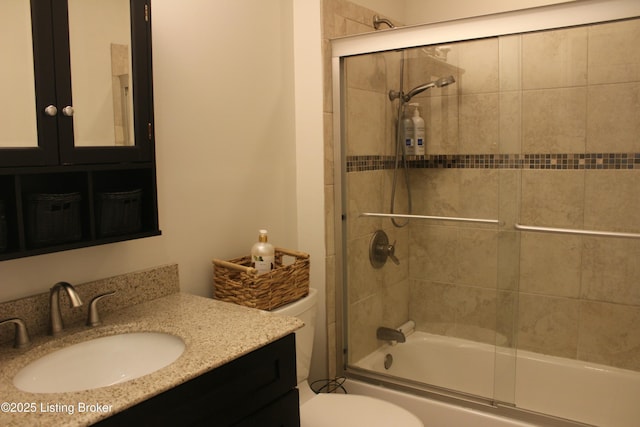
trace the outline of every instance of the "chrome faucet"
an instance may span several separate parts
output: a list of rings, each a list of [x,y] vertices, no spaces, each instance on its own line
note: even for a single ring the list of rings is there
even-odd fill
[[[401,343],[403,343],[407,340],[403,332],[399,330],[386,327],[379,327],[376,332],[377,339],[380,340],[391,341],[395,341]]]
[[[97,308],[97,303],[103,298],[115,294],[115,291],[110,291],[103,294],[97,296],[92,299],[89,305],[89,309],[87,321],[87,326],[93,326],[91,327],[99,326],[101,323],[100,317]]]
[[[81,299],[72,285],[66,282],[57,282],[50,290],[50,335],[56,335],[61,332],[64,328],[61,315],[59,301],[59,295],[60,289],[65,290],[70,300],[71,307],[78,307],[83,304]]]
[[[12,318],[0,321],[0,325],[11,323],[15,324],[15,329],[14,348],[25,348],[30,344],[30,340],[28,332],[26,326],[25,322],[21,319],[17,318]]]

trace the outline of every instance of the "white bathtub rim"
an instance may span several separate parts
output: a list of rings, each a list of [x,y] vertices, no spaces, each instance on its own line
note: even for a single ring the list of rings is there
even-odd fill
[[[452,382],[448,384],[440,377],[433,377],[431,382],[424,378],[415,378],[407,383],[412,387],[420,384],[435,385],[446,390],[462,390],[490,401],[494,399],[505,402],[513,402],[523,410],[600,426],[636,426],[635,422],[640,416],[640,407],[633,403],[633,396],[640,396],[640,372],[589,362],[536,353],[529,351],[503,348],[453,337],[442,336],[419,331],[407,337],[407,343],[392,346],[386,345],[360,360],[354,367],[365,371],[373,371],[392,382],[402,382],[407,372],[398,375],[398,371],[388,371],[376,368],[387,353],[395,354],[396,359],[403,356],[397,352],[407,348],[406,344],[440,344],[455,352],[463,348],[479,352],[477,359],[484,376],[480,376],[474,366],[463,366],[462,369],[469,368],[468,372],[460,371],[463,377],[469,376],[470,381],[462,386],[454,374]],[[494,383],[494,369],[499,369],[507,375],[496,375],[503,383]],[[541,390],[549,390],[550,385],[562,398],[558,399]],[[442,355],[438,355],[434,363],[444,363]],[[509,373],[515,371],[517,376],[510,378]],[[416,372],[425,372],[423,368],[417,367]],[[610,409],[601,410],[602,406]],[[473,382],[483,382],[478,385]]]

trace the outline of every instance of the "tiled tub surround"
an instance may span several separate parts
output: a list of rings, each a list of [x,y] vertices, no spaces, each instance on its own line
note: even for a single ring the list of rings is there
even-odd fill
[[[32,335],[32,343],[29,348],[22,350],[13,349],[10,344],[4,343],[0,348],[0,394],[4,401],[35,403],[38,410],[34,413],[20,413],[0,412],[0,425],[5,426],[84,426],[114,414],[220,366],[282,337],[302,326],[298,319],[280,316],[202,297],[179,293],[177,286],[169,281],[166,289],[160,291],[161,295],[152,292],[147,301],[139,300],[134,304],[122,309],[102,312],[103,325],[95,328],[85,327],[83,322],[69,325],[61,336],[55,338],[44,335]],[[18,370],[44,354],[75,343],[102,336],[138,331],[152,331],[169,333],[181,337],[186,345],[184,353],[172,364],[151,374],[114,386],[79,392],[36,394],[23,392],[13,386],[12,379]],[[88,412],[70,414],[64,410],[48,412],[40,411],[40,405],[57,404],[78,409],[78,402],[111,406],[108,413]],[[110,286],[127,279],[127,275],[107,280]],[[167,271],[150,270],[149,275],[150,282],[154,282],[155,273],[163,274]],[[177,273],[177,266],[167,266],[169,270]],[[86,303],[81,311],[86,314]],[[157,282],[158,287],[162,288],[161,282]]]
[[[640,371],[640,281],[640,240],[518,232],[513,224],[640,233],[640,50],[636,46],[640,33],[640,21],[631,21],[449,44],[448,64],[457,67],[456,85],[427,91],[413,99],[420,103],[427,130],[427,156],[410,158],[409,166],[414,214],[499,219],[500,226],[412,220],[409,226],[398,230],[385,219],[359,217],[362,212],[388,212],[392,180],[395,105],[387,100],[388,89],[397,90],[400,53],[391,52],[347,58],[346,158],[348,313],[350,362],[356,361],[379,347],[374,331],[378,325],[396,326],[411,318],[419,330],[485,342],[512,345],[520,349]],[[405,89],[448,73],[418,48],[407,51]],[[385,229],[402,263],[375,270],[369,266],[367,251],[372,232]],[[406,195],[401,174],[395,212],[406,212]]]

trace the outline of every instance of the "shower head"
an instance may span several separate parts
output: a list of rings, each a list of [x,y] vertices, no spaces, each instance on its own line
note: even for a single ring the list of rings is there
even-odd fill
[[[440,79],[418,86],[411,90],[406,94],[402,96],[404,102],[409,102],[413,97],[422,92],[433,87],[442,87],[446,86],[455,82],[453,75],[448,75],[450,76],[440,78]]]

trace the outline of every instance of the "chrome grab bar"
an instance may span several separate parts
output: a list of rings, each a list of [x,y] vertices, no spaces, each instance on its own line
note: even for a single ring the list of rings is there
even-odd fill
[[[371,217],[394,218],[423,219],[462,222],[486,223],[493,224],[498,224],[501,222],[496,219],[488,219],[470,218],[454,217],[432,216],[423,215],[401,214],[396,214],[374,213],[366,212],[359,215],[362,217]]]
[[[640,239],[640,234],[638,233],[615,232],[591,230],[545,227],[523,225],[518,223],[514,224],[516,230],[526,231],[541,232],[563,234],[582,235],[591,236],[610,237],[625,238]]]

